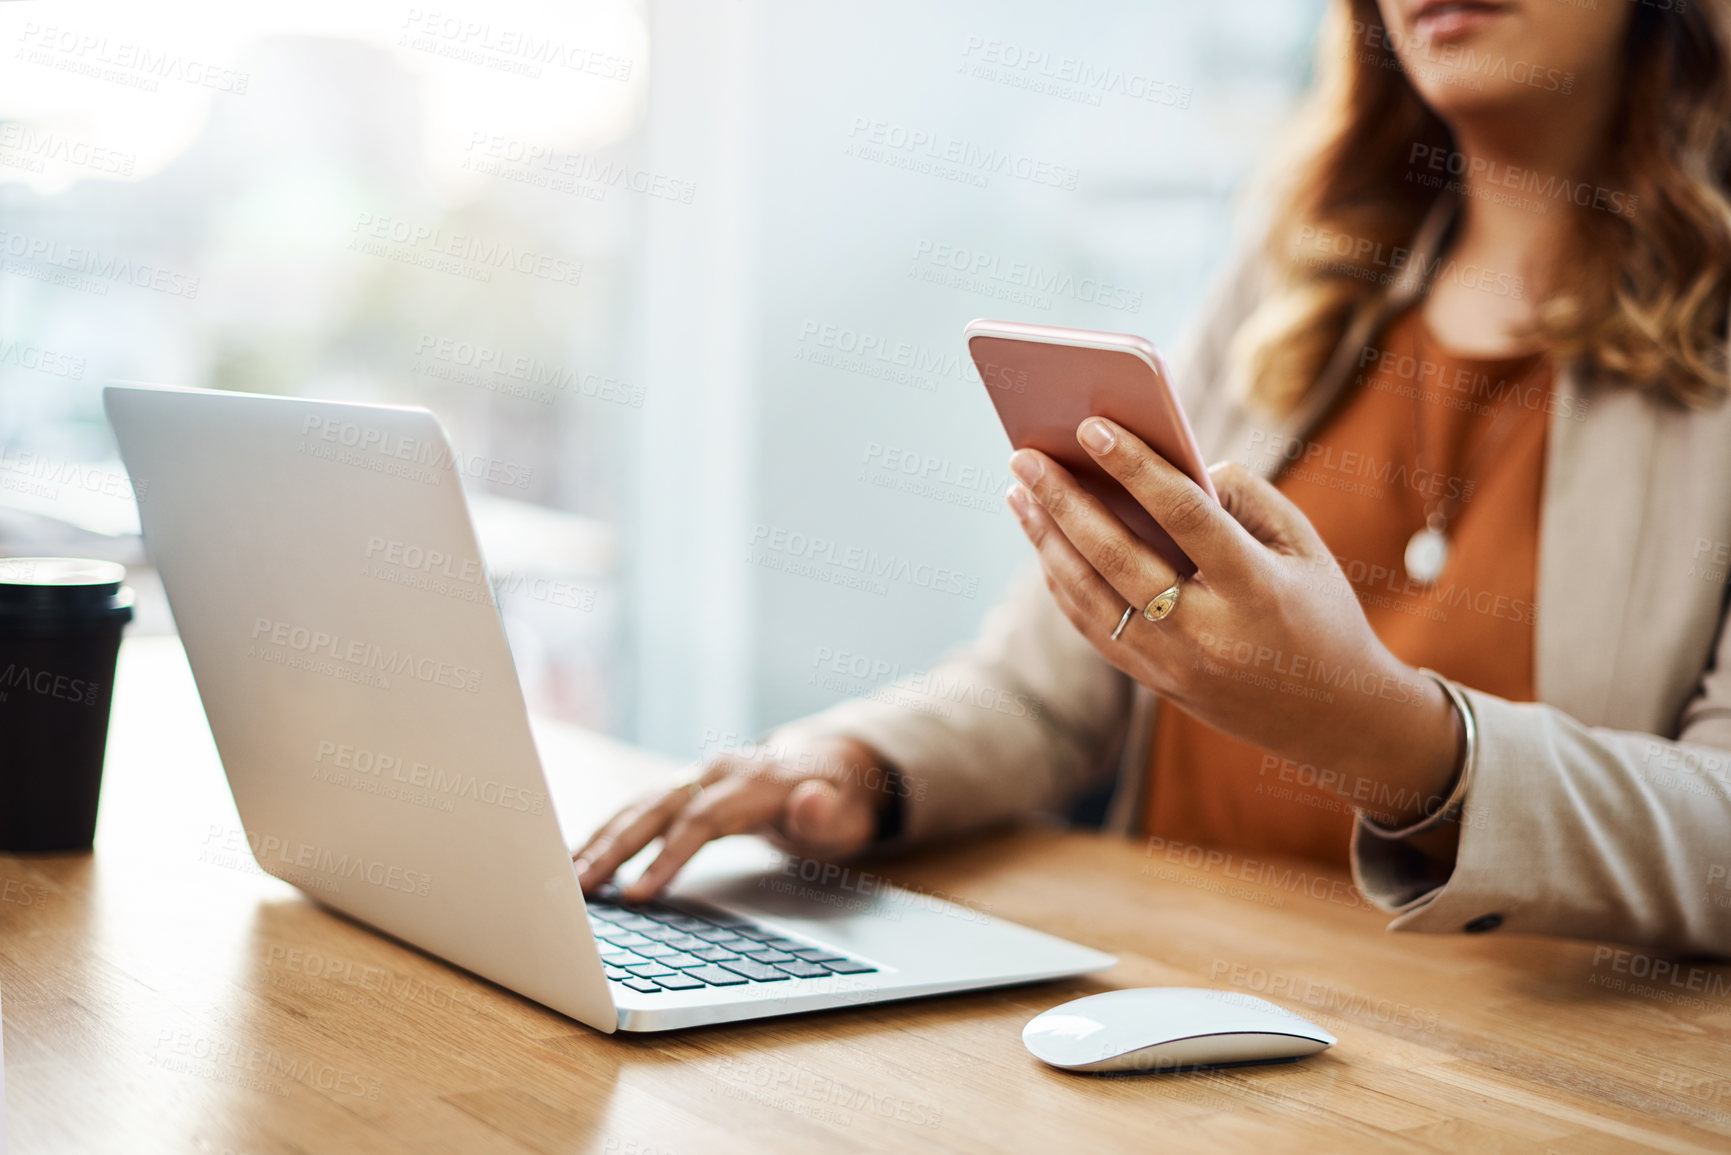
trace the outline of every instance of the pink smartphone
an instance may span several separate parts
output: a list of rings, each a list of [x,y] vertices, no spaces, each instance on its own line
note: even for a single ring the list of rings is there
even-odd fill
[[[982,319],[971,322],[963,329],[968,349],[1014,448],[1038,449],[1067,467],[1086,491],[1100,499],[1134,534],[1166,558],[1185,577],[1198,568],[1133,497],[1083,450],[1075,438],[1078,425],[1089,416],[1103,416],[1131,431],[1218,501],[1196,440],[1154,345],[1139,336]]]

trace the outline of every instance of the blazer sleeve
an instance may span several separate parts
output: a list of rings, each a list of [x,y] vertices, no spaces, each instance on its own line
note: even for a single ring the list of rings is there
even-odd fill
[[[989,612],[978,638],[946,656],[931,670],[785,726],[768,738],[772,747],[818,734],[850,736],[872,747],[904,776],[904,825],[901,841],[916,842],[1034,812],[1060,810],[1065,802],[1107,772],[1127,730],[1132,694],[1131,680],[1104,661],[1072,626],[1048,593],[1037,564],[1019,572],[1006,596]]]
[[[1399,914],[1390,929],[1448,933],[1496,930],[1627,942],[1684,954],[1731,957],[1731,635],[1722,625],[1715,659],[1682,717],[1677,739],[1586,726],[1555,707],[1506,700],[1463,687],[1478,728],[1478,763],[1460,818],[1459,844],[1452,864],[1435,862],[1405,839],[1385,836],[1361,820],[1353,836],[1353,869],[1360,886],[1379,906]]]

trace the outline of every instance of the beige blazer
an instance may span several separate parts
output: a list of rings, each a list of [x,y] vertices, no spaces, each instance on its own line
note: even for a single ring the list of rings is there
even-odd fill
[[[1731,956],[1731,632],[1726,629],[1731,541],[1731,404],[1701,413],[1564,368],[1549,426],[1537,574],[1535,703],[1515,703],[1463,686],[1479,728],[1478,765],[1465,805],[1457,858],[1439,864],[1359,823],[1351,847],[1354,878],[1374,903],[1396,914],[1391,929],[1438,932],[1495,930],[1620,941],[1687,953]],[[908,783],[904,839],[921,842],[1035,811],[1057,812],[1116,768],[1110,827],[1133,832],[1144,812],[1153,696],[1104,661],[1068,623],[1031,565],[990,614],[977,637],[895,691],[840,705],[777,731],[775,741],[813,732],[841,732],[868,743],[902,771]],[[1264,292],[1265,264],[1249,254],[1233,266],[1171,368],[1209,459],[1234,458],[1271,475],[1270,436],[1303,437],[1322,421],[1353,378],[1358,355],[1392,312],[1415,300],[1424,288],[1412,271],[1391,290],[1386,308],[1357,320],[1302,410],[1277,429],[1242,407],[1227,368],[1227,343]],[[1428,267],[1454,206],[1440,205],[1415,241],[1410,271]]]

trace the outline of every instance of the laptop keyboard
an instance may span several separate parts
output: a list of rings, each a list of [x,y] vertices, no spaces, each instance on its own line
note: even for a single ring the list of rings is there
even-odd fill
[[[745,919],[706,908],[623,902],[616,888],[607,887],[586,906],[608,980],[640,993],[722,988],[842,975],[876,974],[878,968],[838,952],[786,936]]]

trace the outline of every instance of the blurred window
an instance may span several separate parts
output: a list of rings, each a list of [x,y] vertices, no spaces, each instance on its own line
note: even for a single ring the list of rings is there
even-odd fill
[[[136,538],[136,512],[100,408],[101,384],[124,380],[430,406],[474,467],[466,478],[521,672],[535,706],[682,755],[748,739],[768,724],[907,675],[968,634],[1026,554],[1002,507],[1004,442],[958,338],[966,319],[987,315],[1132,331],[1169,343],[1193,312],[1227,245],[1233,195],[1277,134],[1305,80],[1320,0],[1201,6],[1170,0],[1116,0],[1071,10],[1043,3],[795,3],[790,0],[598,0],[419,6],[325,0],[266,5],[0,4],[0,284],[0,554],[77,553],[127,561],[143,597],[137,630],[173,629]]]

